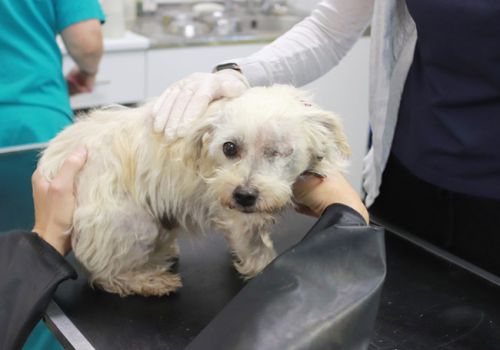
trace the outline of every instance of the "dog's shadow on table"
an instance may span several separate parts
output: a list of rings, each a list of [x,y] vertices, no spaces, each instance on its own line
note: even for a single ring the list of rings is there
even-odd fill
[[[86,272],[71,253],[67,258],[77,271],[79,279],[62,283],[57,290],[54,300],[81,332],[89,337],[100,328],[102,332],[116,333],[127,332],[142,332],[142,337],[156,337],[160,334],[182,347],[188,344],[239,291],[246,283],[232,266],[231,255],[222,236],[217,233],[209,233],[199,238],[184,239],[180,237],[180,258],[175,267],[181,275],[183,287],[175,293],[162,297],[131,296],[123,298],[89,286]],[[285,213],[275,228],[273,238],[277,252],[281,252],[297,242],[302,238],[314,222],[314,220],[290,211]]]

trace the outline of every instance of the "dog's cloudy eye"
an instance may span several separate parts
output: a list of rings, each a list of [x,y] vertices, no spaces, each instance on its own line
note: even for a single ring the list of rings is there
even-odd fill
[[[236,144],[232,142],[227,142],[223,144],[223,152],[227,157],[231,158],[236,156],[238,150]]]
[[[284,158],[289,157],[293,152],[293,148],[289,147],[282,147],[281,149],[267,148],[264,151],[264,155],[268,158],[275,158],[279,157]]]

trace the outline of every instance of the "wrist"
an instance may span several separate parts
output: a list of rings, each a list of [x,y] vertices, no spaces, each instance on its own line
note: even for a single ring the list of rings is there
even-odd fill
[[[65,244],[62,242],[56,239],[52,239],[51,237],[47,237],[47,238],[42,237],[42,239],[43,239],[49,244],[57,251],[63,256],[65,256],[66,255],[68,251]]]
[[[96,76],[98,72],[97,69],[93,70],[89,70],[81,68],[79,68],[80,73],[86,76],[90,77],[94,77]]]
[[[63,232],[59,234],[53,234],[54,231],[47,231],[34,228],[33,231],[35,233],[42,239],[51,246],[64,257],[69,251],[70,247],[70,243],[66,236],[66,233]]]

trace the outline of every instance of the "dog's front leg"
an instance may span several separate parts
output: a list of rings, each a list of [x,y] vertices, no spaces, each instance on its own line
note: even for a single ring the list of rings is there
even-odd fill
[[[262,226],[242,225],[237,225],[240,227],[232,227],[231,231],[224,230],[226,239],[234,256],[234,265],[238,272],[247,278],[253,277],[260,272],[277,256],[267,230],[262,230]]]

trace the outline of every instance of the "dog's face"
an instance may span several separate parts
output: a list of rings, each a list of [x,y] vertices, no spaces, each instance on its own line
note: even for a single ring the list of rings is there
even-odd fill
[[[268,88],[254,88],[237,98],[213,103],[209,109],[208,114],[188,135],[188,141],[193,148],[187,159],[197,165],[200,175],[206,179],[210,193],[223,207],[248,214],[273,214],[280,211],[291,203],[293,182],[306,170],[320,171],[324,165],[340,166],[348,155],[349,149],[339,121],[332,113],[321,110],[305,100],[303,94],[296,89],[286,86],[275,86]]]

